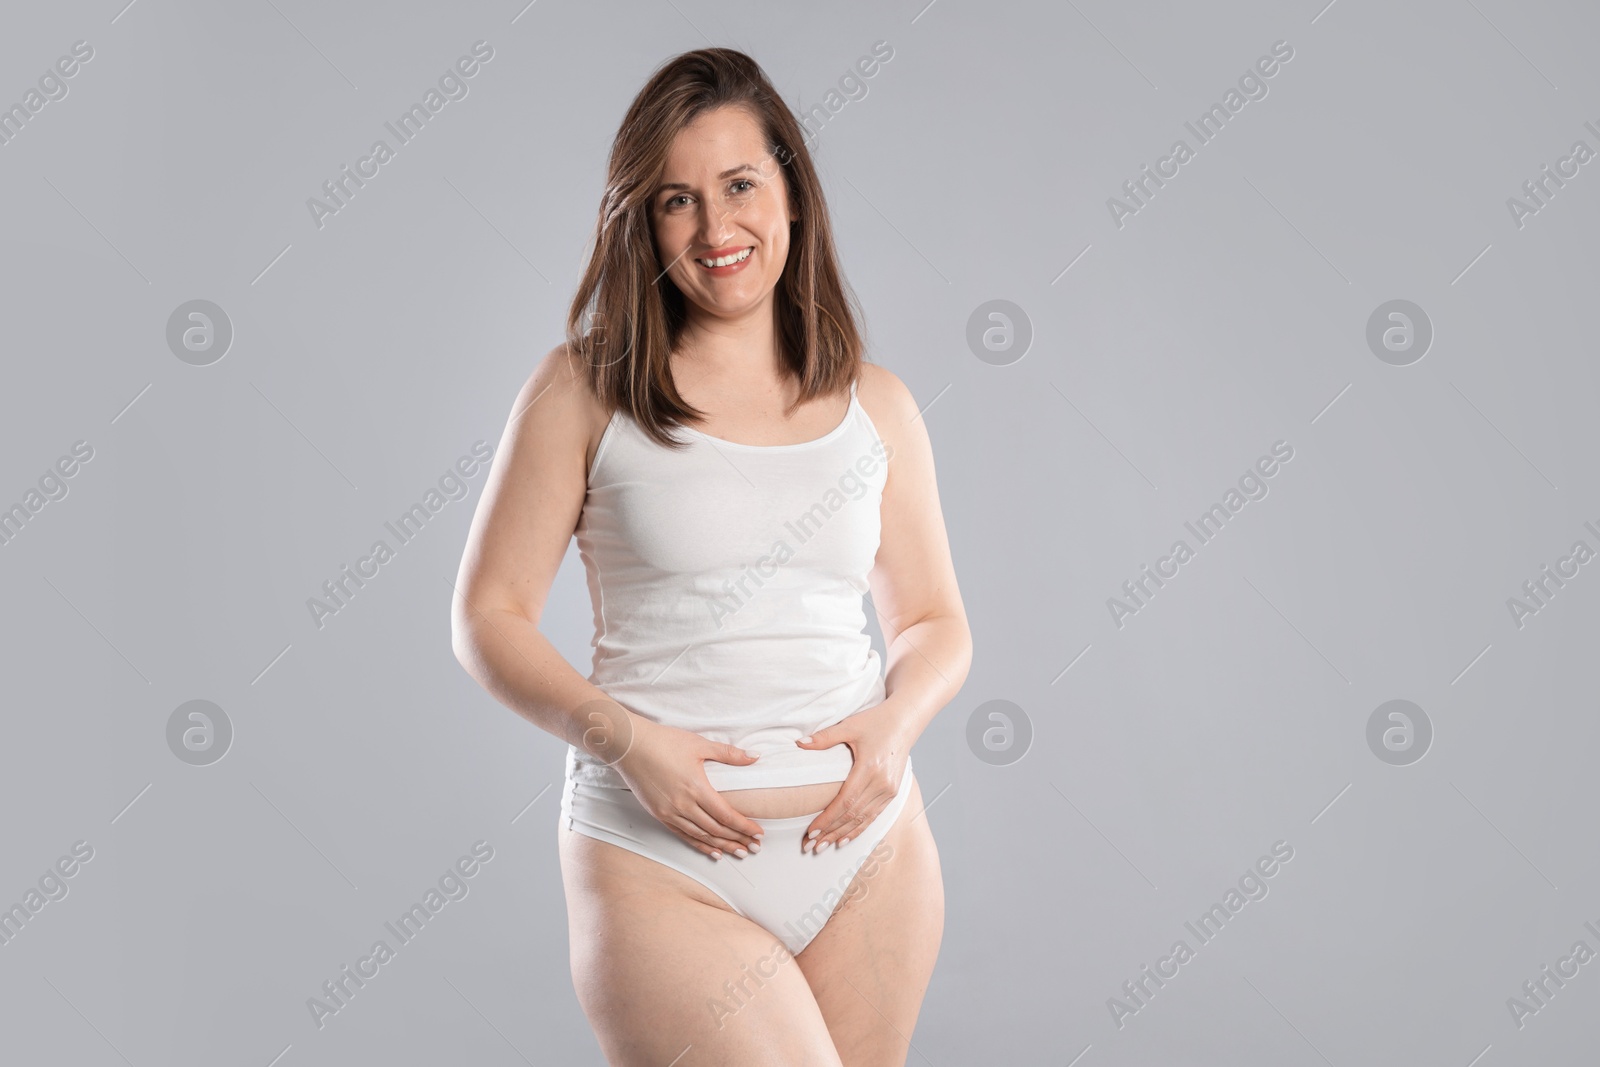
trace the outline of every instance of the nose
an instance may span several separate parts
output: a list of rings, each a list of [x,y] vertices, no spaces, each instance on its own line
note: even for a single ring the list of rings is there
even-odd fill
[[[731,228],[726,224],[731,213],[723,206],[708,200],[701,205],[698,233],[697,235],[704,245],[710,248],[720,248],[731,234]]]

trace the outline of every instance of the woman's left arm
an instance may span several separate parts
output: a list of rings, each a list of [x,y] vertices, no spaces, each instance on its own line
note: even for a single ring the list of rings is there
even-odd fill
[[[857,393],[887,447],[888,474],[882,495],[880,545],[868,583],[887,650],[884,702],[857,713],[797,744],[815,750],[848,743],[855,761],[838,794],[808,827],[814,851],[834,841],[846,841],[877,817],[897,793],[911,747],[932,719],[960,690],[971,663],[972,643],[940,506],[931,444],[913,395],[897,377],[882,367],[866,364]]]

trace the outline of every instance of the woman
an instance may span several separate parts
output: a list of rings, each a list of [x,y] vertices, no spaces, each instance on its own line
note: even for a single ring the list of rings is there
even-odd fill
[[[939,507],[931,450],[914,398],[892,373],[862,361],[863,346],[835,258],[825,203],[798,124],[757,65],[740,52],[713,47],[678,56],[659,69],[631,105],[613,147],[593,255],[570,310],[566,343],[545,356],[518,396],[470,532],[453,606],[454,648],[464,667],[502,703],[570,743],[558,832],[576,993],[611,1064],[903,1065],[943,931],[943,893],[938,857],[909,758],[912,743],[961,686],[971,660],[970,638]],[[584,680],[538,631],[547,591],[574,533],[587,571],[596,624],[593,672]],[[862,595],[870,590],[887,646],[887,674],[863,629]]]

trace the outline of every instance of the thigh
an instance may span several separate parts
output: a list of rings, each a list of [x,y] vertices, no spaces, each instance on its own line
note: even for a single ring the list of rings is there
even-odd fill
[[[906,1062],[909,1044],[943,938],[944,896],[938,852],[923,807],[920,784],[915,781],[900,816],[873,854],[878,860],[858,872],[838,910],[796,960],[807,979],[845,1067],[900,1067]]]
[[[569,829],[558,827],[560,858],[568,909],[571,968],[577,996],[610,1064],[645,1067],[842,1067],[826,1024],[795,959],[771,933],[731,910],[721,898],[687,875],[623,848]]]

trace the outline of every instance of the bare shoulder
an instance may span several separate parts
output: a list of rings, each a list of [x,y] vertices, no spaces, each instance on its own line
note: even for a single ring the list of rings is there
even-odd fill
[[[909,446],[926,447],[926,433],[919,416],[919,410],[915,397],[898,376],[887,368],[863,361],[857,391],[857,398],[893,455]]]
[[[557,345],[539,360],[519,392],[512,413],[513,420],[523,424],[546,448],[558,445],[574,451],[582,444],[582,470],[587,470],[610,415],[597,398],[583,363],[564,342]]]
[[[463,596],[454,602],[455,626],[466,627],[468,616],[499,609],[539,622],[546,596],[580,518],[587,491],[587,462],[604,427],[596,428],[600,410],[579,359],[570,355],[564,343],[538,360],[518,392],[474,514],[456,585]]]

